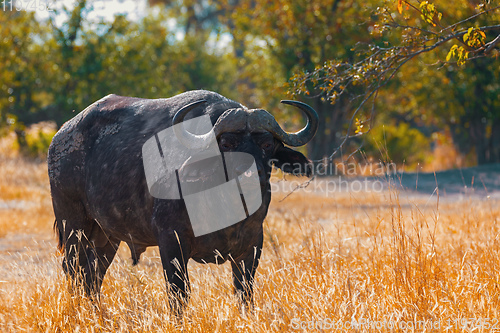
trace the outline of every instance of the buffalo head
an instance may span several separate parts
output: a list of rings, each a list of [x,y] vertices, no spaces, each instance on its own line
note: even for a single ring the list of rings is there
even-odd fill
[[[298,101],[283,100],[281,103],[295,106],[304,112],[307,118],[307,123],[305,127],[295,133],[289,133],[283,130],[272,115],[264,109],[249,109],[244,106],[226,109],[218,116],[213,128],[221,152],[244,152],[254,157],[262,190],[269,191],[269,180],[272,164],[288,173],[310,176],[312,171],[310,162],[304,155],[285,146],[286,145],[296,147],[304,145],[312,139],[317,131],[319,119],[316,111],[306,104]],[[210,145],[211,133],[203,134],[192,134],[181,126],[175,126],[175,132],[178,139],[187,147],[202,149]],[[199,100],[182,107],[173,118],[173,126],[181,123],[189,112],[207,102],[203,100]],[[246,163],[241,164],[242,171],[246,169]],[[213,169],[221,166],[214,164]]]

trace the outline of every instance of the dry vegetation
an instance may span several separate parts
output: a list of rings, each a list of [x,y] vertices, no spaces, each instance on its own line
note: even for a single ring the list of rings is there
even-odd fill
[[[329,197],[297,192],[281,202],[276,194],[265,224],[266,235],[264,253],[256,278],[255,309],[253,313],[242,313],[233,294],[229,266],[189,264],[193,293],[183,322],[176,321],[169,313],[157,249],[149,249],[138,266],[132,268],[129,251],[122,247],[105,280],[100,304],[93,304],[81,294],[70,294],[61,269],[52,229],[53,218],[45,164],[12,157],[0,159],[0,332],[163,332],[181,330],[188,332],[236,332],[293,331],[302,321],[301,331],[319,331],[333,322],[364,322],[357,331],[420,331],[439,327],[436,331],[461,331],[465,324],[484,326],[473,331],[489,333],[486,322],[472,323],[470,318],[489,318],[489,325],[500,319],[499,258],[499,228],[500,206],[493,199],[439,203],[433,198],[410,198],[396,192],[343,194]]]

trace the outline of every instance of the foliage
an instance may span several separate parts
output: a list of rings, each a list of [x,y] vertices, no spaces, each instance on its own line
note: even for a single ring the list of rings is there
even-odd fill
[[[463,36],[463,42],[471,48],[476,49],[485,45],[484,41],[486,37],[485,33],[479,29],[471,26]],[[446,61],[449,61],[451,58],[456,56],[458,58],[457,63],[459,65],[464,65],[469,56],[469,53],[464,46],[459,46],[455,44],[451,48],[446,57]]]
[[[428,75],[442,77],[438,69],[445,65],[452,75],[462,76],[459,81],[450,81],[457,84],[452,89],[459,91],[461,86],[473,87],[466,82],[476,82],[475,86],[481,92],[492,89],[496,92],[495,74],[491,75],[482,72],[484,65],[479,65],[481,72],[470,74],[485,77],[490,76],[492,80],[480,83],[475,80],[470,80],[462,74],[466,72],[461,68],[453,68],[449,61],[456,56],[458,65],[475,60],[471,65],[494,63],[499,51],[495,48],[500,39],[500,34],[496,37],[490,33],[500,30],[498,22],[498,7],[483,2],[480,6],[473,6],[466,0],[452,3],[441,1],[407,1],[385,2],[384,6],[373,7],[374,20],[369,28],[374,38],[371,43],[357,45],[355,54],[351,59],[339,58],[330,59],[312,70],[300,73],[292,78],[293,89],[297,92],[309,92],[311,87],[321,90],[325,97],[333,103],[338,103],[337,98],[347,92],[363,90],[354,106],[355,110],[349,124],[349,128],[341,146],[352,136],[358,136],[354,122],[355,117],[366,123],[373,124],[376,103],[372,100],[385,93],[380,88],[391,88],[392,93],[418,94],[407,89],[416,83],[412,83],[411,76],[405,75],[407,68],[415,66],[421,68],[434,64]],[[476,151],[478,163],[500,161],[500,156],[496,148],[484,149],[480,146],[489,145],[497,148],[500,142],[488,127],[493,128],[499,120],[492,103],[484,103],[476,88],[475,96],[466,103],[471,104],[484,104],[480,108],[467,110],[468,117],[453,117],[458,125],[466,128],[469,121],[484,118],[484,113],[491,114],[491,123],[485,127],[485,131],[474,130],[476,134],[468,133]],[[437,110],[429,117],[445,123],[450,117],[444,110]],[[387,86],[395,79],[408,87],[395,89]],[[454,93],[452,96],[441,93],[451,103],[460,100]],[[447,43],[453,40],[459,41],[460,46],[454,45],[447,51]],[[428,89],[448,91],[446,86],[436,85]],[[425,65],[420,62],[412,61],[418,58],[432,60]],[[435,102],[431,101],[428,106],[432,109]],[[445,62],[443,53],[448,54]]]
[[[398,124],[381,125],[373,128],[368,135],[366,143],[362,148],[365,154],[372,156],[380,155],[394,163],[403,163],[410,169],[414,169],[418,164],[422,165],[429,162],[430,139],[416,128],[413,128],[407,123],[402,122]]]
[[[58,27],[53,16],[49,22],[37,22],[32,12],[0,12],[1,27],[0,34],[0,68],[3,77],[0,95],[0,107],[4,120],[7,113],[16,115],[20,122],[28,124],[43,120],[55,120],[60,124],[74,115],[72,111],[80,111],[96,100],[110,93],[150,98],[167,97],[186,90],[205,88],[219,91],[232,97],[230,87],[232,64],[206,47],[206,40],[201,35],[181,40],[176,39],[174,30],[170,31],[165,23],[168,19],[167,12],[160,10],[137,22],[129,21],[124,15],[117,15],[112,22],[87,19],[93,7],[85,0],[79,0],[73,10],[64,9],[69,19]]]
[[[26,146],[21,148],[26,150],[25,152],[28,156],[40,158],[45,159],[52,139],[56,132],[54,131],[48,131],[39,130],[35,132],[27,133],[25,138],[26,142]]]
[[[44,91],[47,85],[47,74],[53,65],[50,59],[51,46],[48,40],[48,25],[37,21],[33,12],[0,11],[0,123],[6,125],[8,114],[13,114],[23,121],[31,121],[33,115],[41,108],[50,103],[50,98]]]
[[[351,49],[354,44],[361,41],[369,41],[363,34],[363,29],[370,19],[368,11],[364,10],[365,2],[349,0],[345,1],[332,0],[317,2],[301,0],[284,0],[269,2],[270,1],[241,1],[231,13],[230,19],[234,26],[236,35],[243,39],[257,42],[260,47],[273,61],[273,69],[285,78],[289,78],[295,74],[311,71],[329,59],[334,58],[352,59],[354,53]],[[320,95],[320,91],[311,82],[307,82],[301,89],[287,89],[291,97],[302,100],[311,105],[317,110],[322,121],[315,137],[307,146],[308,156],[313,159],[318,160],[339,145],[340,134],[344,131],[345,120],[350,114],[350,101],[345,97],[333,106]],[[295,122],[300,123],[302,119],[297,117]]]

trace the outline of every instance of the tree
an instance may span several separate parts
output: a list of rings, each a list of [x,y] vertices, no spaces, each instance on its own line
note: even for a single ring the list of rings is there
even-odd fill
[[[354,87],[359,91],[359,87],[363,87],[364,91],[357,102],[354,114],[350,119],[347,134],[339,146],[342,147],[348,139],[362,134],[358,127],[364,123],[373,123],[375,111],[375,100],[382,88],[387,86],[403,68],[429,53],[438,54],[444,50],[447,55],[437,62],[435,68],[471,64],[469,69],[474,77],[469,84],[464,84],[464,70],[454,68],[448,80],[455,79],[454,93],[446,98],[457,100],[463,107],[456,117],[451,117],[440,109],[433,116],[455,118],[455,130],[460,131],[457,127],[468,128],[467,132],[477,155],[477,163],[500,161],[498,155],[498,135],[492,130],[498,128],[498,109],[494,96],[498,95],[497,75],[492,65],[499,53],[497,47],[500,40],[498,18],[499,6],[491,7],[488,0],[480,3],[465,1],[451,3],[443,1],[408,1],[398,0],[389,2],[372,10],[375,19],[369,28],[376,41],[359,47],[357,53],[350,59],[331,59],[320,66],[296,76],[292,80],[294,91],[308,93],[311,86],[322,91],[326,99],[333,103],[337,103],[337,99]],[[356,118],[365,118],[356,125]],[[335,149],[330,156],[332,158],[339,149]],[[464,94],[467,90],[471,95]],[[456,43],[450,46],[451,41]]]
[[[49,39],[49,27],[45,24],[37,22],[33,12],[17,11],[0,11],[0,124],[5,124],[8,114],[16,115],[19,120],[29,122],[35,119],[36,111],[50,102],[50,97],[46,95],[43,88],[47,73],[53,64],[48,57],[49,46],[43,43]]]
[[[0,71],[2,78],[0,89],[0,112],[6,124],[7,114],[26,124],[46,120],[55,120],[59,125],[96,100],[111,93],[149,98],[168,97],[187,90],[206,88],[219,91],[231,97],[235,69],[232,62],[206,48],[204,36],[194,35],[181,40],[175,38],[176,30],[169,30],[165,22],[169,20],[168,12],[161,10],[137,22],[130,21],[123,15],[117,15],[112,22],[99,20],[89,21],[88,16],[92,10],[92,2],[79,0],[73,8],[64,10],[69,18],[60,26],[56,25],[54,17],[48,22],[38,22],[33,12],[0,12]]]
[[[329,59],[334,58],[353,59],[354,52],[350,50],[356,42],[363,41],[366,37],[362,34],[363,27],[370,18],[363,9],[364,2],[349,0],[345,1],[333,0],[314,2],[303,0],[281,0],[272,2],[261,0],[255,1],[241,1],[230,17],[235,23],[236,28],[244,37],[263,47],[273,60],[274,70],[280,72],[283,77],[288,78],[299,72],[308,73]],[[322,159],[325,153],[334,149],[340,142],[340,136],[343,131],[343,125],[350,112],[350,101],[347,95],[338,99],[336,104],[332,105],[321,94],[321,90],[311,81],[305,83],[302,91],[296,90],[304,101],[310,104],[318,111],[321,121],[317,135],[307,147],[309,157],[316,160]]]
[[[168,0],[148,0],[148,3],[152,6],[160,5],[165,7],[169,12],[171,17],[175,18],[178,29],[184,31],[185,38],[201,43],[206,45],[210,43],[210,39],[217,40],[223,35],[230,37],[231,52],[224,55],[225,60],[231,62],[235,67],[233,90],[233,96],[236,96],[245,103],[250,106],[258,106],[262,107],[265,102],[258,97],[260,88],[254,83],[260,79],[249,74],[247,70],[253,63],[249,48],[252,49],[252,45],[248,45],[245,40],[245,35],[240,33],[233,18],[232,13],[241,6],[246,7],[248,11],[253,9],[254,5],[250,3],[239,0],[194,0],[179,2]]]

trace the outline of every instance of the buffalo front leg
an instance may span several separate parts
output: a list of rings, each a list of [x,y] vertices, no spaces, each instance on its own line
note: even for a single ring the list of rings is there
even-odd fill
[[[236,261],[231,261],[233,280],[235,291],[244,305],[251,308],[253,307],[253,291],[254,279],[261,255],[263,242],[263,235],[261,234],[258,244],[251,248],[251,249],[242,260]]]
[[[159,234],[158,241],[164,275],[167,282],[167,289],[169,293],[169,299],[171,307],[175,314],[180,315],[189,298],[190,289],[189,278],[187,268],[187,263],[189,259],[189,255],[188,244],[183,243],[175,231],[169,230]]]

